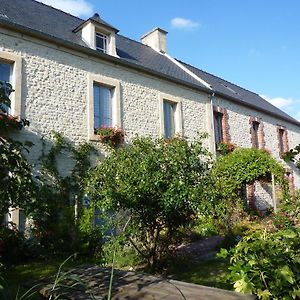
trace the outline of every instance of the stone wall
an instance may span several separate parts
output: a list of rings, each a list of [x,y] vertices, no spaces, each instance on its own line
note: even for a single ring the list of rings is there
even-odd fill
[[[60,132],[71,142],[79,143],[88,141],[88,110],[87,106],[88,78],[89,74],[94,74],[116,79],[120,81],[121,115],[122,128],[126,133],[127,140],[131,139],[136,135],[149,135],[158,137],[160,133],[159,95],[162,93],[170,95],[182,102],[183,135],[191,139],[195,138],[199,133],[208,132],[207,122],[206,122],[208,95],[159,79],[131,70],[110,64],[103,61],[77,55],[37,41],[21,39],[17,37],[0,34],[0,60],[2,52],[13,53],[22,57],[22,101],[21,116],[30,121],[30,127],[19,135],[18,139],[31,140],[35,143],[28,156],[32,162],[38,164],[37,158],[41,155],[42,147],[41,138],[43,137],[46,150],[50,148],[49,137],[52,130]],[[70,169],[70,164],[66,158],[59,167],[64,174],[64,169]],[[94,142],[97,146],[100,142]]]
[[[149,135],[157,137],[160,133],[160,116],[159,101],[161,93],[170,95],[182,102],[183,135],[191,140],[196,137],[198,133],[207,132],[211,134],[210,130],[211,126],[208,122],[211,118],[212,108],[209,104],[209,95],[136,71],[122,67],[72,51],[18,34],[3,31],[0,35],[0,60],[1,53],[12,53],[22,58],[22,83],[21,116],[30,120],[31,124],[27,130],[18,135],[18,139],[31,140],[35,143],[29,154],[30,161],[39,166],[38,158],[42,153],[42,138],[47,151],[50,147],[49,136],[52,130],[62,133],[70,141],[76,144],[88,141],[88,78],[90,74],[100,75],[107,78],[117,79],[120,83],[121,117],[122,129],[126,132],[128,141],[136,135]],[[286,128],[289,147],[293,147],[300,143],[300,128],[294,125],[269,115],[224,99],[214,97],[213,105],[226,110],[227,132],[230,142],[241,147],[252,147],[249,119],[258,118],[263,126],[262,136],[265,149],[269,150],[277,159],[281,160],[278,145],[278,125]],[[67,174],[73,164],[65,157],[61,159],[60,168],[62,174]],[[300,188],[300,178],[298,172],[293,168],[293,175],[296,187]],[[205,145],[211,147],[209,138]],[[100,142],[93,142],[98,146]]]

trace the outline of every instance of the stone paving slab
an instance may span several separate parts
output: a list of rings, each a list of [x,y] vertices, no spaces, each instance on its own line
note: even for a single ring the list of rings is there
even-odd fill
[[[157,300],[161,299],[168,300],[180,300],[184,299],[191,300],[239,300],[255,299],[254,296],[241,294],[230,291],[177,281],[154,276],[118,270],[115,270],[113,284],[113,300],[137,300],[141,299],[150,300]],[[73,269],[72,274],[75,274],[86,284],[87,288],[85,291],[81,290],[77,291],[76,290],[68,291],[64,299],[77,300],[99,300],[106,299],[107,295],[111,270],[108,268],[102,268],[95,265],[88,265]],[[45,296],[49,295],[46,287],[40,292]]]

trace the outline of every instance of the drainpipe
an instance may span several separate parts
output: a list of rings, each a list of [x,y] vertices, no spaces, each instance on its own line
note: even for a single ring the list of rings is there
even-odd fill
[[[207,114],[208,133],[209,135],[209,149],[213,156],[213,159],[216,159],[216,153],[215,136],[214,131],[213,112],[213,98],[215,95],[215,93],[213,91],[212,94],[209,94],[209,101],[207,104],[207,110],[206,108]]]

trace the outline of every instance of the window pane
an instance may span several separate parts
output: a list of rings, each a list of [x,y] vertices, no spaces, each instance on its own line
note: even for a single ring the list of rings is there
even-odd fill
[[[218,112],[214,112],[214,120],[215,138],[215,142],[218,143],[223,142],[223,133],[222,124],[223,114]]]
[[[101,51],[105,53],[107,52],[107,36],[97,33],[96,36],[96,50]]]
[[[11,65],[6,63],[0,63],[0,81],[4,81],[11,82],[10,78],[11,74]]]
[[[258,132],[259,128],[259,123],[257,122],[253,122],[252,125],[252,139],[253,147],[255,148],[259,148]]]
[[[104,127],[108,127],[112,126],[112,110],[111,91],[109,88],[102,86],[94,85],[94,128]]]
[[[280,153],[283,153],[284,151],[284,142],[283,144],[284,131],[283,129],[279,129],[279,146],[280,150],[279,148]]]
[[[0,81],[3,81],[11,83],[11,79],[12,65],[7,63],[0,62]],[[2,108],[8,113],[11,113],[11,109],[7,106],[3,104],[1,104]]]
[[[170,138],[174,136],[175,132],[175,131],[174,112],[176,104],[166,101],[165,100],[163,104],[164,118],[164,137],[166,138]]]

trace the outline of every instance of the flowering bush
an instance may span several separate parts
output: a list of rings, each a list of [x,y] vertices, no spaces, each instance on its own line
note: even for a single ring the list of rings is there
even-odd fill
[[[23,128],[22,124],[18,119],[18,117],[15,117],[10,115],[4,114],[0,114],[0,133],[7,132],[12,129],[19,130]]]
[[[116,127],[101,127],[97,129],[95,129],[95,134],[98,135],[99,139],[102,143],[108,144],[110,146],[114,148],[117,147],[124,142],[124,138],[125,134],[124,133],[120,128]]]

